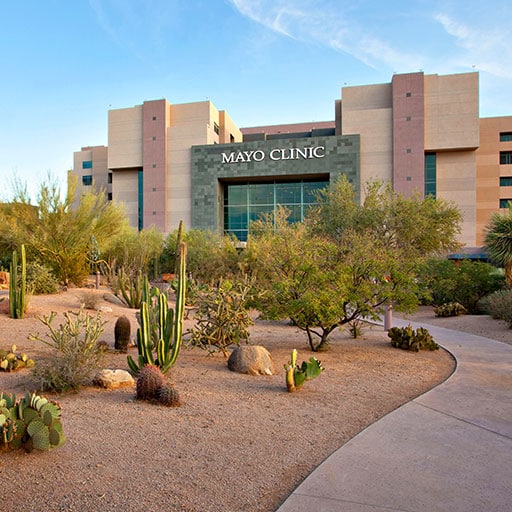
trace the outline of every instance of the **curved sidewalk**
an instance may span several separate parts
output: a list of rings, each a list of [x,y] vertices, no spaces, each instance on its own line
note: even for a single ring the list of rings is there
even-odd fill
[[[364,430],[331,455],[290,495],[277,512],[376,512],[380,511],[423,512],[503,512],[512,510],[512,346],[485,338],[442,328],[395,319],[393,324],[401,327],[410,323],[415,327],[425,325],[437,341],[457,359],[457,369],[444,383],[390,413]]]

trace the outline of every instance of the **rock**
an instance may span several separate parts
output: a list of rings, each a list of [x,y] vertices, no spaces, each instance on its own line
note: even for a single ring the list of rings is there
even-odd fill
[[[126,307],[126,303],[121,300],[120,298],[115,295],[111,293],[106,293],[103,295],[103,299],[116,305],[122,306]]]
[[[111,307],[103,305],[99,305],[101,306],[95,307],[96,311],[101,312],[106,312],[110,313],[114,311],[113,310]]]
[[[95,376],[94,383],[99,386],[109,389],[117,389],[123,387],[129,387],[134,385],[134,380],[130,373],[125,370],[115,369],[116,370],[108,369],[103,369]]]
[[[274,372],[274,366],[271,354],[262,346],[239,346],[234,349],[228,360],[228,368],[232,371],[242,373],[246,373],[250,375],[272,375]]]

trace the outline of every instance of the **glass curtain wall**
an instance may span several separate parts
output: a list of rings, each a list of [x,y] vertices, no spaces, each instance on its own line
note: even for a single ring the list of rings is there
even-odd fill
[[[240,183],[233,184],[229,183],[225,184],[224,193],[224,231],[228,234],[233,234],[241,241],[246,241],[250,222],[257,220],[264,214],[273,213],[278,205],[285,206],[290,212],[289,222],[299,222],[303,220],[309,207],[316,203],[315,192],[328,185],[328,180],[312,181],[301,180],[296,182]]]

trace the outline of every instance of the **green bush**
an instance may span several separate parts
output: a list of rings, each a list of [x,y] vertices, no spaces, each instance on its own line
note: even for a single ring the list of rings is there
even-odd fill
[[[456,302],[450,302],[434,308],[434,312],[436,317],[450,317],[462,315],[466,314],[466,308],[460,304]]]
[[[429,350],[435,350],[439,349],[439,345],[434,341],[427,329],[421,327],[416,330],[413,329],[411,325],[402,328],[394,327],[388,330],[388,337],[391,338],[391,345],[396,348],[417,352],[422,349]]]
[[[28,339],[40,341],[56,350],[56,355],[48,360],[40,362],[34,369],[33,373],[40,389],[58,392],[73,390],[78,390],[81,385],[85,385],[90,383],[99,369],[104,355],[102,347],[97,341],[103,331],[103,327],[106,322],[101,319],[101,314],[97,313],[95,317],[83,312],[83,308],[78,312],[68,312],[64,314],[65,322],[56,327],[52,326],[56,316],[55,312],[38,319],[48,328],[48,332],[44,338],[38,334],[31,334]]]
[[[505,283],[504,276],[493,266],[487,263],[468,260],[455,261],[443,259],[429,259],[419,271],[419,279],[420,287],[423,291],[425,302],[438,306],[448,303],[458,303],[465,307],[468,313],[474,314],[479,312],[479,301],[487,295],[504,287]]]
[[[27,266],[26,270],[27,276],[27,286],[34,295],[56,294],[59,290],[59,284],[57,279],[51,269],[37,262],[27,262]]]
[[[497,291],[483,298],[480,302],[480,306],[483,311],[488,314],[494,319],[507,321],[512,328],[512,289],[506,289]]]
[[[241,256],[236,247],[236,241],[232,238],[214,232],[196,229],[192,229],[182,234],[183,239],[187,244],[188,249],[187,256],[187,270],[190,278],[199,284],[217,284],[221,279],[231,277],[239,274]],[[167,237],[160,261],[160,266],[163,272],[174,273],[176,264],[176,245],[179,234],[177,229]]]

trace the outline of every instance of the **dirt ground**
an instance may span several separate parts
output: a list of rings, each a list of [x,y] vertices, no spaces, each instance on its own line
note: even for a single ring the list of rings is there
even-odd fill
[[[257,320],[251,331],[251,343],[265,346],[272,354],[276,370],[273,376],[250,376],[229,371],[223,355],[210,356],[198,349],[183,349],[171,373],[171,381],[181,394],[182,407],[168,408],[134,400],[134,388],[107,390],[93,387],[83,388],[79,393],[51,397],[60,403],[66,444],[49,452],[27,454],[19,450],[0,452],[0,499],[16,511],[106,511],[273,512],[313,469],[352,437],[379,418],[446,379],[454,369],[453,358],[443,350],[415,354],[392,348],[382,326],[365,326],[362,337],[353,340],[343,328],[332,334],[331,350],[317,355],[326,370],[316,379],[306,383],[298,393],[286,393],[284,368],[294,347],[299,350],[299,362],[311,356],[304,334],[286,323]],[[51,357],[51,350],[42,343],[26,339],[30,332],[44,334],[46,329],[36,317],[56,310],[61,321],[63,311],[79,310],[81,290],[74,289],[57,295],[32,297],[27,317],[20,320],[10,320],[0,302],[0,348],[9,348],[13,344],[36,360]],[[508,343],[512,342],[512,330],[488,317],[460,317],[453,319],[436,319],[430,309],[422,308],[412,319],[482,335]],[[102,300],[99,304],[110,309],[101,315],[107,322],[102,338],[113,349],[115,320],[123,314],[131,319],[133,337],[137,328],[136,311]],[[11,373],[0,372],[0,390],[20,395],[33,390],[29,369]],[[110,351],[103,367],[127,369],[126,355]]]

